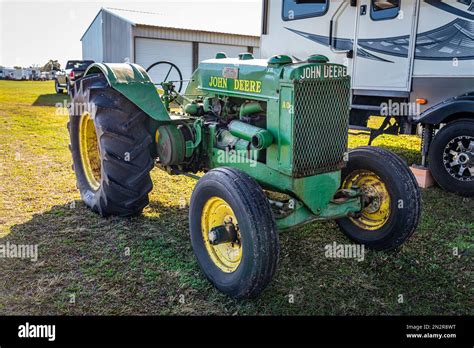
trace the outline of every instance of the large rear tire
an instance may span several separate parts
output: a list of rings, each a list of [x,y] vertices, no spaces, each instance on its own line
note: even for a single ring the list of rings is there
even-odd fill
[[[152,189],[152,182],[150,176],[150,172],[154,165],[151,149],[152,137],[149,131],[149,117],[129,100],[109,86],[104,76],[99,74],[86,77],[76,83],[70,117],[69,128],[74,170],[77,178],[77,186],[86,205],[103,216],[115,215],[120,216],[131,216],[140,214],[145,206],[149,203],[148,194]]]
[[[468,197],[474,196],[474,120],[467,119],[463,119],[449,123],[438,132],[432,141],[429,152],[429,167],[435,180],[444,190]]]
[[[407,165],[396,155],[389,151],[375,147],[362,147],[352,150],[349,154],[349,162],[342,172],[342,188],[347,189],[358,187],[364,192],[364,208],[358,216],[350,217],[337,220],[339,227],[349,238],[374,250],[390,250],[398,247],[412,235],[418,224],[421,211],[421,204],[420,191],[415,177]]]
[[[276,269],[279,255],[279,249],[277,229],[268,199],[258,184],[248,175],[238,170],[224,167],[212,170],[200,179],[193,192],[191,200],[189,217],[191,242],[199,264],[204,274],[215,287],[229,296],[236,298],[254,298],[263,291],[272,278]],[[222,241],[219,233],[231,233],[233,237]],[[216,244],[215,240],[220,239],[220,243]]]

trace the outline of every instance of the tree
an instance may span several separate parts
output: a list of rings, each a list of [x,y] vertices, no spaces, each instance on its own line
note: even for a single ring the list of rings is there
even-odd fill
[[[49,60],[40,70],[43,72],[50,72],[56,69],[59,70],[60,70],[60,62],[59,64],[58,60]]]

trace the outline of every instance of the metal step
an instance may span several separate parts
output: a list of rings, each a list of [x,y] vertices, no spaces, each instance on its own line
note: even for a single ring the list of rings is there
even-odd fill
[[[381,108],[380,106],[369,105],[357,104],[352,104],[351,107],[353,109],[359,110],[374,111],[380,112]]]

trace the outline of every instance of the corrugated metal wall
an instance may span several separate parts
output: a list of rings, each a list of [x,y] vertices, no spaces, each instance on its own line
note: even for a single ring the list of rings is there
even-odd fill
[[[136,38],[147,38],[216,44],[247,47],[252,47],[255,57],[259,57],[260,38],[251,36],[188,30],[137,25],[134,28],[129,22],[106,11],[101,11],[98,15],[82,38],[83,55],[83,59],[92,59],[97,62],[111,62],[116,63],[129,61],[130,62],[135,62],[135,46]]]
[[[102,18],[102,10],[96,17],[88,29],[88,30],[82,39],[82,59],[87,60],[92,60],[96,62],[103,62],[103,41]]]
[[[104,62],[109,62],[116,63],[129,61],[133,62],[132,39],[132,28],[131,24],[105,11],[102,11],[103,21],[104,54]]]
[[[165,28],[145,26],[138,25],[133,28],[133,36],[138,37],[153,38],[184,41],[221,44],[250,47],[260,47],[260,39],[258,37],[208,32],[177,29],[171,28]]]

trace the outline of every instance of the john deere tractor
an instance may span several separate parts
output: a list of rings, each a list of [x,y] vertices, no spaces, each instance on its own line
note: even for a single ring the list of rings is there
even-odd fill
[[[158,166],[172,175],[187,175],[198,179],[189,206],[189,228],[191,242],[198,262],[205,276],[221,291],[235,298],[249,298],[257,296],[268,284],[275,272],[279,255],[278,233],[317,220],[335,220],[340,228],[351,240],[376,250],[388,250],[400,246],[415,231],[420,215],[420,195],[415,178],[402,160],[389,151],[373,147],[365,147],[348,151],[348,131],[350,82],[345,66],[329,63],[326,57],[319,55],[310,56],[306,61],[297,61],[286,55],[274,56],[267,60],[253,58],[252,54],[242,54],[237,58],[229,58],[221,52],[213,59],[202,62],[194,73],[183,95],[176,86],[184,81],[159,81],[155,84],[143,68],[134,64],[93,64],[75,85],[69,127],[74,168],[81,196],[86,205],[103,216],[137,216],[149,202],[148,195],[153,186],[149,171]]]

